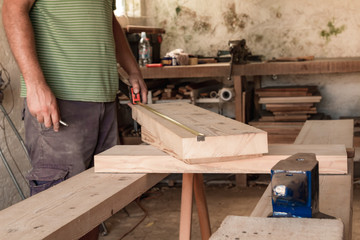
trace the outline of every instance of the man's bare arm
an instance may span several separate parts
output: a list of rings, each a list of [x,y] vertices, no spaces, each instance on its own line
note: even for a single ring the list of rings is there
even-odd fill
[[[134,56],[132,53],[124,33],[122,29],[115,16],[113,16],[113,30],[116,47],[116,57],[118,62],[124,69],[128,74],[130,79],[129,80],[133,88],[135,93],[141,93],[143,103],[147,103],[147,87],[144,81],[138,65]]]
[[[16,60],[23,75],[27,89],[27,102],[30,113],[41,123],[48,127],[54,126],[54,130],[58,132],[59,126],[59,111],[57,106],[56,99],[54,95],[48,86],[42,71],[36,54],[34,33],[31,22],[29,17],[29,13],[35,0],[4,0],[2,9],[3,23],[11,49]]]

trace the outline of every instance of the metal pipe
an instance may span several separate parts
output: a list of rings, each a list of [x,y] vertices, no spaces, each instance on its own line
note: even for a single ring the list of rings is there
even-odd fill
[[[1,150],[0,148],[0,156],[10,176],[20,195],[23,201],[25,198],[25,197],[15,177],[6,159]]]
[[[24,150],[26,156],[30,163],[31,161],[28,151],[22,138],[16,128],[6,111],[2,104],[0,102],[0,108],[2,111],[9,124],[13,130],[13,131],[20,142]]]

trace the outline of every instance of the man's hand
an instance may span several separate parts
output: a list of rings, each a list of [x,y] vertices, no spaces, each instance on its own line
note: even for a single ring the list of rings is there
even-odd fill
[[[146,85],[141,75],[142,74],[131,74],[133,75],[129,75],[129,81],[133,89],[135,94],[136,94],[140,93],[141,95],[142,103],[147,103],[147,96],[148,90]]]
[[[122,68],[126,71],[129,76],[129,82],[133,89],[135,94],[140,93],[142,98],[142,103],[147,103],[147,87],[144,81],[139,68],[137,61],[132,53],[127,40],[123,31],[114,14],[113,19],[113,30],[114,38],[116,46],[115,51],[116,49],[116,57],[118,62]]]
[[[55,132],[59,132],[59,123],[60,117],[56,99],[54,95],[46,84],[40,84],[36,86],[27,86],[27,103],[29,111],[38,121],[39,123],[43,123],[49,129],[52,125]]]

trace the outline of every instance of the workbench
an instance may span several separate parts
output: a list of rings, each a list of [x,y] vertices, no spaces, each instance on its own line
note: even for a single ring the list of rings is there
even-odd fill
[[[268,75],[289,75],[320,74],[349,73],[356,72],[360,72],[360,57],[354,57],[350,58],[331,58],[317,59],[310,61],[284,62],[257,62],[240,65],[233,65],[232,78],[234,82],[235,96],[235,112],[236,120],[244,122],[244,118],[242,93],[243,89],[242,82],[242,78],[248,76],[252,76],[256,77]],[[141,69],[144,79],[152,79],[197,78],[228,77],[230,72],[230,63],[216,63],[214,64],[184,65],[185,66],[167,66],[160,68],[150,68],[142,67]]]
[[[29,239],[77,239],[114,214],[168,175],[164,173],[142,174],[106,174],[94,173],[94,169],[92,168],[65,181],[47,190],[0,211],[0,239],[14,240],[20,239],[25,236]],[[186,174],[183,184],[191,187],[183,188],[183,192],[182,207],[181,228],[189,229],[191,225],[192,186],[194,181],[198,183],[193,185],[201,189],[195,189],[195,194],[203,191],[201,181],[201,174]],[[345,193],[342,197],[331,195],[326,199],[330,204],[328,209],[339,209],[338,201],[330,200],[345,197],[349,201],[342,201],[345,217],[349,221],[344,221],[347,234],[351,233],[352,190],[351,175],[334,176],[339,178],[346,176],[346,185],[338,185],[336,181],[327,186],[342,188]],[[195,196],[200,207],[199,215],[205,218],[201,222],[205,225],[202,230],[209,232],[207,209],[202,196]],[[352,136],[349,132],[337,133],[335,128],[330,131],[323,127],[323,131],[329,134],[343,135],[343,137],[334,139],[336,145],[339,139],[349,139],[345,142],[352,144]],[[259,202],[257,209],[261,207],[268,208],[267,197],[269,193],[265,192],[264,197]],[[305,143],[307,139],[313,139],[307,132],[299,141]],[[322,135],[325,142],[321,142],[320,145],[331,140],[327,137]],[[188,239],[186,234],[183,234],[183,239]],[[259,210],[264,214],[268,211]],[[322,124],[333,127],[331,124]]]

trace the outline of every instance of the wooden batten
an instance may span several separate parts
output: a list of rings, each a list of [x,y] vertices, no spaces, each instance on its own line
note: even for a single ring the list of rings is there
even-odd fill
[[[267,133],[254,127],[242,123],[187,103],[168,103],[164,104],[154,104],[149,106],[159,112],[181,123],[186,126],[199,132],[205,135],[205,141],[198,141],[194,134],[163,118],[138,105],[132,105],[133,117],[142,127],[142,140],[166,152],[171,155],[188,163],[199,163],[211,161],[217,161],[216,158],[237,157],[247,155],[255,155],[267,153]]]

